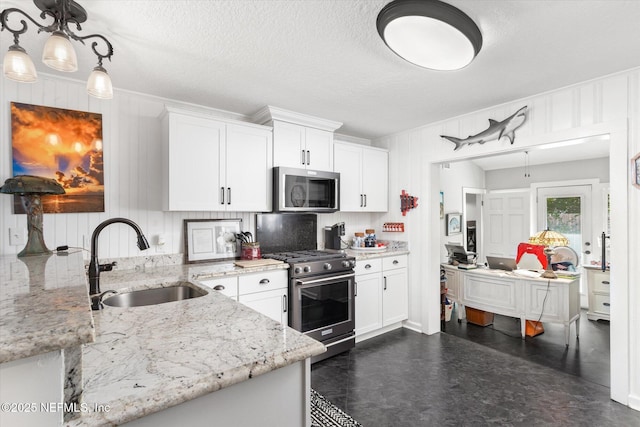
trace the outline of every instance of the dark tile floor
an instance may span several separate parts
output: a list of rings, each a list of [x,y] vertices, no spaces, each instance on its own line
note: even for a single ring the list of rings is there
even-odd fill
[[[581,377],[589,369],[576,361],[566,364],[573,366],[573,373],[546,366],[547,362],[535,362],[522,357],[530,340],[525,340],[525,350],[514,351],[517,355],[494,348],[491,343],[480,344],[449,333],[442,333],[429,336],[404,329],[399,329],[358,344],[355,349],[313,365],[311,375],[312,387],[367,427],[406,426],[483,426],[487,425],[512,426],[640,426],[640,413],[610,400],[608,387]],[[577,349],[572,346],[565,356],[556,356],[554,364],[562,365],[561,360],[579,360]],[[506,338],[515,340],[514,347],[523,348],[522,343],[501,333],[484,329],[488,332],[505,336],[497,339],[495,347],[505,346]],[[447,324],[447,329],[461,329],[465,326],[472,333],[471,325],[458,324],[454,321]],[[547,341],[555,334],[550,328],[535,339],[547,335]],[[585,349],[586,334],[580,341],[580,349]],[[580,376],[575,374],[578,364]]]
[[[610,358],[609,321],[591,321],[587,319],[586,310],[582,311],[580,322],[580,338],[575,340],[575,326],[571,326],[570,346],[566,348],[563,325],[548,323],[544,323],[544,333],[533,337],[527,337],[523,341],[520,336],[520,320],[516,318],[494,315],[494,324],[484,327],[468,323],[464,319],[459,323],[455,320],[457,314],[455,308],[452,317],[452,321],[446,322],[443,331],[495,349],[508,354],[564,372],[578,376],[585,380],[609,387],[610,383]]]

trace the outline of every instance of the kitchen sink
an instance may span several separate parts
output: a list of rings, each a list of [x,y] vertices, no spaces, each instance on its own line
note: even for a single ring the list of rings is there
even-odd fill
[[[198,289],[194,287],[183,284],[178,284],[172,286],[132,291],[125,292],[106,297],[101,301],[105,305],[115,307],[132,307],[154,305],[183,300],[195,298],[207,295],[207,291]]]

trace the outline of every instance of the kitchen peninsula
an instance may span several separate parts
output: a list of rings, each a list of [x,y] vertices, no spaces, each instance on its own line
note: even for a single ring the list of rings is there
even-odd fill
[[[128,308],[108,307],[98,312],[90,312],[82,254],[52,255],[41,262],[36,273],[19,258],[2,257],[2,288],[0,295],[2,322],[1,346],[3,383],[5,371],[24,358],[47,352],[73,352],[83,348],[73,367],[63,355],[55,361],[65,360],[54,374],[59,375],[64,364],[64,401],[60,389],[58,403],[71,403],[75,398],[79,406],[76,411],[54,414],[4,414],[2,419],[23,425],[42,425],[42,421],[31,424],[30,415],[49,415],[47,425],[66,425],[73,426],[96,425],[174,425],[188,415],[190,422],[218,420],[222,425],[240,424],[251,425],[277,420],[278,424],[294,426],[309,424],[309,358],[324,351],[323,345],[213,290],[201,297],[170,303]],[[260,272],[262,268],[239,269],[230,264],[175,265],[111,272],[102,276],[103,289],[127,290],[167,286],[180,282],[199,288],[197,278],[235,275]],[[40,317],[18,309],[26,298],[34,298],[35,293],[42,297],[36,311]],[[40,404],[38,390],[29,387],[18,398]],[[3,384],[2,401],[17,400],[10,384]],[[68,320],[66,334],[50,325],[59,317]],[[11,350],[32,341],[31,349],[19,353]],[[283,265],[266,267],[270,269],[287,268]],[[59,297],[72,293],[72,298]],[[14,415],[22,418],[7,418]]]

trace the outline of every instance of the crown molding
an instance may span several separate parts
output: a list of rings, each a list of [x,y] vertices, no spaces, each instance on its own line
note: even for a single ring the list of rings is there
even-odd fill
[[[273,121],[282,121],[301,125],[309,127],[333,132],[337,129],[341,127],[343,123],[320,118],[300,113],[294,112],[276,107],[267,105],[251,116],[254,122],[260,124],[272,124]]]

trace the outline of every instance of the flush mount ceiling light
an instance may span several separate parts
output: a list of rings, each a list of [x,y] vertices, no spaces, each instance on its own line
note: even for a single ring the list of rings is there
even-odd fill
[[[479,52],[482,46],[482,35],[479,29],[472,19],[460,10],[446,3],[436,0],[395,0],[388,4],[382,9],[377,18],[377,27],[379,35],[390,49],[405,60],[421,67],[436,70],[456,70],[464,67],[470,63]]]
[[[20,82],[34,82],[38,79],[33,61],[26,52],[19,44],[19,36],[25,33],[28,29],[27,22],[23,19],[18,20],[20,25],[13,28],[9,27],[9,15],[16,14],[24,16],[38,28],[37,33],[46,32],[51,34],[47,40],[43,49],[42,60],[49,67],[59,71],[68,72],[75,72],[78,68],[76,54],[70,39],[85,44],[85,40],[96,39],[102,42],[101,51],[97,49],[99,42],[94,40],[91,44],[91,48],[99,60],[89,77],[87,84],[87,92],[94,97],[109,99],[113,97],[112,83],[102,64],[104,58],[111,60],[113,49],[111,44],[104,36],[97,34],[82,36],[75,34],[68,26],[75,26],[76,31],[82,31],[81,24],[87,20],[87,13],[79,4],[72,0],[33,0],[34,4],[41,10],[40,18],[44,20],[53,18],[53,22],[43,25],[37,22],[22,10],[15,8],[8,8],[2,11],[0,18],[0,31],[5,29],[13,34],[14,42],[6,54],[3,63],[4,74],[7,78]]]

